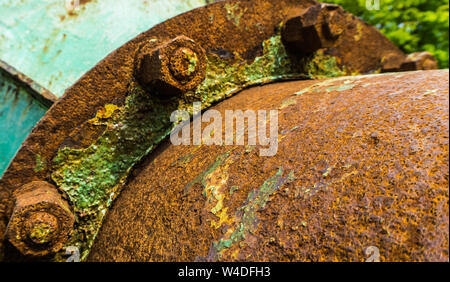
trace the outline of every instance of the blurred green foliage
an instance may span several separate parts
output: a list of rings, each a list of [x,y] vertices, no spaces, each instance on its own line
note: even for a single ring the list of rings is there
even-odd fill
[[[380,0],[379,10],[370,10],[366,8],[366,0],[321,0],[324,2],[340,4],[344,9],[361,18],[370,24],[376,27],[405,52],[409,53],[423,51],[428,51],[434,55],[439,62],[440,68],[448,68],[449,64],[449,0]],[[368,0],[369,4],[373,4],[375,0]]]

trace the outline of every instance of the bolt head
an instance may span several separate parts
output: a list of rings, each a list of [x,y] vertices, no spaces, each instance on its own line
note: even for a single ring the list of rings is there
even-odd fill
[[[300,55],[305,55],[310,54],[322,48],[326,48],[332,46],[333,42],[344,31],[340,26],[342,25],[341,10],[333,7],[331,9],[321,4],[319,4],[306,9],[299,15],[288,19],[283,26],[281,33],[283,42],[289,51],[296,53],[300,53]]]
[[[405,56],[400,53],[389,53],[383,57],[381,64],[382,64],[381,69],[382,72],[394,72],[399,71],[402,64],[405,60]]]
[[[437,61],[431,53],[427,52],[416,52],[408,55],[406,59],[402,64],[400,68],[403,71],[424,70],[427,70],[438,69],[438,65]]]
[[[169,98],[180,95],[188,91],[195,89],[204,79],[206,75],[206,55],[203,49],[191,39],[184,36],[179,36],[172,40],[159,45],[150,49],[143,47],[137,57],[135,74],[137,79],[143,87],[149,92],[163,98]]]
[[[63,200],[55,187],[47,182],[32,182],[22,187],[15,192],[15,198],[16,198],[14,210],[7,227],[6,234],[7,239],[24,255],[37,256],[44,256],[59,251],[67,240],[69,235],[72,230],[74,222],[74,217],[68,206],[67,202]]]

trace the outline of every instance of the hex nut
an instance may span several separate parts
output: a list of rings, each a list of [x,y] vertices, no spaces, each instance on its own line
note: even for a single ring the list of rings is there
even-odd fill
[[[323,28],[325,37],[330,40],[337,40],[339,37],[344,31],[344,26],[343,24],[345,20],[342,8],[338,9],[336,9],[328,12],[324,17],[324,21]]]
[[[147,48],[141,48],[140,54],[138,54],[137,59],[135,73],[137,79],[144,89],[162,98],[170,98],[194,89],[205,79],[206,73],[206,55],[204,50],[190,38],[183,36],[179,36],[174,39],[159,45],[151,49]]]
[[[406,57],[406,56],[399,53],[388,53],[388,54],[384,56],[381,62],[381,71],[384,72],[395,72],[400,71],[401,64],[405,61]]]
[[[299,15],[288,19],[284,24],[281,31],[282,40],[287,49],[293,52],[299,53],[301,55],[308,55],[320,49],[331,47],[334,43],[344,31],[343,23],[345,22],[344,11],[339,5],[331,5],[317,4],[306,9]]]
[[[15,206],[7,227],[6,234],[7,239],[24,255],[37,256],[44,256],[59,251],[67,240],[69,235],[73,228],[74,222],[74,216],[69,208],[69,204],[61,196],[55,186],[43,181],[32,182],[23,186],[15,192]]]
[[[281,33],[283,43],[290,49],[301,53],[302,54],[311,54],[324,46],[321,34],[321,25],[319,17],[321,9],[321,5],[316,5],[306,9],[299,15],[288,19],[283,25]]]
[[[406,59],[402,64],[400,67],[401,72],[402,71],[424,70],[429,70],[438,69],[438,63],[437,61],[431,53],[427,52],[416,52],[408,55]]]

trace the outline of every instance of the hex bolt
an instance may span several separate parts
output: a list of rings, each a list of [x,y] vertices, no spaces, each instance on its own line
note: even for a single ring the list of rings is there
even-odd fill
[[[405,61],[406,57],[406,56],[400,53],[389,53],[383,57],[381,64],[381,71],[384,72],[395,72],[400,71],[401,64]]]
[[[384,56],[382,62],[381,72],[392,72],[407,71],[424,70],[428,70],[437,69],[438,65],[437,61],[431,53],[427,52],[417,52],[408,55],[408,56],[402,54],[396,53],[390,53]]]
[[[288,49],[294,50],[304,54],[310,54],[324,47],[322,36],[321,38],[321,25],[319,17],[321,10],[321,4],[307,8],[298,16],[293,17],[287,20],[283,26],[281,33],[283,43],[288,47]]]
[[[438,65],[437,61],[431,53],[427,52],[416,52],[408,55],[405,61],[401,64],[400,69],[402,71],[427,70],[438,69]]]
[[[43,181],[32,182],[23,186],[15,192],[15,206],[7,227],[6,234],[7,239],[24,255],[35,256],[44,256],[59,251],[67,240],[69,235],[73,228],[74,222],[74,216],[69,208],[69,204],[61,196],[55,186]]]
[[[183,36],[179,36],[174,39],[156,46],[141,48],[136,60],[135,76],[144,89],[162,98],[169,98],[181,95],[187,91],[195,89],[198,85],[202,83],[206,75],[206,55],[204,50],[190,38]]]

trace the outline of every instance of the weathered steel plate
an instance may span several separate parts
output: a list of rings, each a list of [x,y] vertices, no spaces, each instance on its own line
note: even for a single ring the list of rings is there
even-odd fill
[[[365,251],[369,247],[378,248],[381,261],[449,261],[449,91],[448,70],[340,78],[318,81],[293,81],[251,88],[213,107],[224,115],[225,110],[242,110],[279,109],[279,150],[275,157],[259,157],[259,146],[173,146],[167,142],[143,161],[133,173],[125,188],[112,207],[93,247],[89,260],[96,261],[362,261],[369,259]]]

